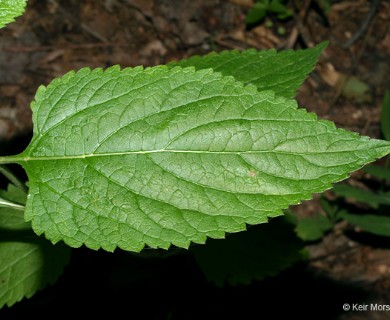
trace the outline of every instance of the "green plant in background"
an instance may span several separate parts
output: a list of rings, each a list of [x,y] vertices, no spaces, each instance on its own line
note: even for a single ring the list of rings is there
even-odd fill
[[[325,213],[325,215],[317,212],[314,216],[306,217],[297,221],[295,229],[297,236],[304,241],[316,241],[322,239],[324,235],[332,229],[334,225],[337,221],[337,207],[333,207],[322,195],[320,202],[321,206]]]
[[[31,297],[38,290],[44,287],[48,284],[53,284],[57,279],[70,259],[70,248],[65,246],[53,246],[50,242],[43,238],[36,235],[31,228],[31,223],[25,221],[23,214],[24,208],[27,198],[27,188],[23,182],[19,181],[17,177],[4,166],[0,166],[0,174],[4,175],[11,183],[6,190],[0,190],[0,308],[6,304],[10,306],[24,297]],[[23,13],[26,5],[26,0],[0,0],[0,28],[11,22]]]
[[[268,224],[263,224],[255,226],[251,226],[246,232],[237,233],[229,235],[226,239],[210,239],[205,246],[195,246],[191,249],[199,265],[205,274],[208,280],[214,282],[216,285],[221,286],[226,283],[233,285],[242,284],[248,284],[254,280],[261,280],[269,276],[275,276],[281,271],[300,261],[307,259],[307,254],[304,248],[305,243],[298,237],[294,231],[294,227],[296,223],[295,216],[287,214],[286,216],[271,220]]]
[[[381,129],[383,136],[386,140],[390,141],[390,91],[387,90],[384,95],[384,96],[382,104],[381,125]]]
[[[187,249],[191,243],[204,244],[207,238],[222,239],[226,234],[245,230],[247,226],[265,223],[270,218],[282,215],[283,210],[331,187],[333,183],[347,178],[349,173],[374,160],[390,153],[390,143],[365,137],[337,128],[331,122],[320,120],[303,109],[298,109],[293,96],[313,67],[326,43],[311,49],[285,52],[248,50],[243,52],[231,51],[192,58],[163,66],[120,69],[118,65],[105,70],[84,68],[76,72],[72,71],[39,88],[32,104],[34,131],[32,141],[22,154],[0,158],[1,171],[11,182],[8,190],[1,192],[0,224],[2,241],[0,255],[0,306],[10,305],[58,278],[69,258],[69,246],[113,251],[118,248],[139,253],[144,247],[168,249],[172,245]],[[266,227],[251,227],[248,233],[229,235],[227,241],[213,240],[206,247],[193,246],[193,251],[203,270],[215,282],[245,283],[275,273],[302,258],[302,242],[294,237],[292,223],[279,218]],[[4,166],[11,163],[20,164],[26,171],[29,179],[28,188]],[[253,253],[241,270],[228,254],[229,249],[239,259],[243,259],[240,251],[243,246]],[[222,255],[224,264],[209,259],[221,250],[227,254]],[[59,244],[53,247],[42,237],[33,237],[33,232]],[[288,258],[278,254],[280,250],[288,250]],[[268,261],[259,268],[259,258]],[[271,255],[263,247],[273,248]],[[221,272],[215,279],[215,267]]]
[[[390,217],[389,213],[390,205],[390,191],[387,185],[390,180],[390,172],[388,158],[384,167],[375,165],[366,166],[363,170],[381,181],[376,190],[364,190],[354,187],[346,185],[336,185],[334,191],[340,196],[353,199],[368,206],[363,212],[359,213],[344,209],[339,211],[339,217],[346,220],[352,224],[358,226],[364,231],[381,236],[390,236]],[[390,91],[386,91],[384,97],[382,105],[381,124],[381,129],[383,136],[386,140],[390,141]]]
[[[10,184],[7,190],[0,190],[0,195],[2,199],[7,199],[12,204],[0,208],[0,308],[5,304],[12,305],[23,297],[31,297],[37,290],[55,282],[70,259],[70,248],[65,246],[54,246],[48,241],[41,237],[37,237],[31,228],[31,224],[25,221],[20,207],[25,204],[27,195],[21,190]]]
[[[255,24],[260,22],[269,15],[274,15],[280,20],[284,20],[292,17],[292,11],[285,5],[286,1],[284,0],[256,0],[256,1],[252,8],[248,12],[246,18],[246,24]]]
[[[321,8],[326,12],[324,13],[328,13],[330,10],[331,9],[331,5],[330,0],[317,0],[317,2]]]
[[[290,1],[282,0],[257,0],[252,7],[248,12],[245,20],[248,25],[254,25],[260,23],[265,19],[271,16],[275,16],[279,20],[285,20],[293,17],[293,11],[289,9],[287,5]],[[329,0],[316,0],[317,9],[320,9],[321,15],[325,16],[329,12],[331,5]],[[283,27],[279,25],[278,32],[279,34],[283,34],[285,31]],[[274,24],[269,20],[267,19],[266,24],[267,26],[271,26]],[[298,1],[296,5],[298,6],[303,5]]]

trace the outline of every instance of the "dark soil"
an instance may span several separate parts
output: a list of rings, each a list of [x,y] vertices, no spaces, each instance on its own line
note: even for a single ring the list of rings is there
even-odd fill
[[[338,126],[380,139],[380,120],[381,104],[385,90],[390,88],[390,2],[386,0],[330,1],[331,9],[326,13],[315,0],[288,1],[295,14],[293,19],[281,21],[270,15],[266,22],[249,28],[245,25],[245,15],[252,4],[252,0],[84,0],[30,0],[25,14],[0,32],[0,154],[15,154],[23,150],[31,139],[32,128],[30,104],[38,87],[71,70],[87,66],[94,68],[118,64],[123,67],[140,65],[151,66],[198,54],[231,49],[305,48],[324,41],[330,42],[318,66],[302,87],[297,97],[300,104],[324,119],[332,120]],[[219,288],[207,282],[190,254],[161,259],[146,259],[120,252],[112,254],[84,249],[74,250],[71,263],[57,284],[13,306],[0,311],[0,319],[21,319],[27,316],[37,318],[77,317],[82,314],[93,317],[108,313],[110,318],[124,317],[130,319],[209,319],[232,318],[239,319],[266,318],[264,311],[271,312],[274,318],[292,314],[302,319],[390,319],[390,312],[343,312],[343,303],[371,303],[390,304],[390,252],[388,244],[383,238],[365,239],[348,235],[349,225],[344,222],[318,243],[307,247],[312,256],[308,263],[300,264],[272,278],[246,286]],[[317,198],[292,209],[299,217],[311,215],[320,210]],[[357,185],[364,174],[358,171],[348,182]],[[366,29],[360,29],[372,10],[373,14]],[[348,47],[348,42],[356,33],[360,36]]]

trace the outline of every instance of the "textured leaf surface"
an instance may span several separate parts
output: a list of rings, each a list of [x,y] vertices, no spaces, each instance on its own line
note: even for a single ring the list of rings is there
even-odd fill
[[[70,255],[70,248],[63,246],[54,246],[46,240],[38,237],[32,232],[30,223],[25,222],[21,211],[8,208],[0,208],[0,308],[6,304],[10,306],[19,301],[24,297],[30,297],[38,290],[54,282],[62,272],[64,267],[68,262]],[[17,188],[10,186],[7,192],[2,193],[10,200],[15,201],[24,197],[24,203],[26,199],[26,195]]]
[[[247,84],[252,84],[256,86],[259,91],[272,90],[278,95],[288,98],[294,97],[298,89],[309,73],[313,70],[314,66],[327,43],[323,43],[315,47],[305,50],[276,52],[276,50],[267,50],[259,51],[251,49],[242,52],[236,51],[226,51],[219,53],[213,53],[203,56],[194,56],[188,59],[170,63],[168,66],[178,66],[185,67],[194,66],[197,70],[211,68],[225,76],[233,76],[237,80]]]
[[[0,0],[0,28],[4,27],[7,24],[14,21],[15,18],[23,14],[24,11],[26,6],[27,0]]]
[[[24,153],[11,159],[26,168],[30,182],[30,192],[25,214],[38,234],[43,233],[54,242],[61,240],[74,247],[84,244],[90,248],[112,250],[118,246],[127,250],[139,251],[145,246],[167,248],[172,244],[187,248],[191,242],[204,243],[207,237],[222,238],[226,232],[237,232],[245,229],[247,224],[257,224],[282,213],[282,209],[331,187],[331,183],[347,177],[349,172],[358,169],[364,164],[389,153],[389,142],[368,139],[336,128],[332,123],[318,120],[304,110],[297,110],[294,102],[275,97],[272,92],[259,93],[254,86],[245,87],[231,77],[223,77],[209,69],[195,72],[193,68],[169,68],[162,66],[145,69],[139,68],[120,70],[116,66],[105,71],[84,69],[76,73],[72,72],[39,89],[33,104],[34,137]]]
[[[233,285],[240,284],[248,284],[254,280],[261,280],[268,276],[273,276],[297,262],[301,260],[306,256],[303,253],[304,243],[296,235],[294,231],[294,226],[288,222],[283,218],[279,218],[271,221],[267,224],[251,227],[245,232],[229,235],[225,240],[217,239],[212,239],[208,240],[205,246],[194,246],[191,250],[194,254],[199,265],[205,274],[208,280],[213,282],[220,286],[226,282]]]

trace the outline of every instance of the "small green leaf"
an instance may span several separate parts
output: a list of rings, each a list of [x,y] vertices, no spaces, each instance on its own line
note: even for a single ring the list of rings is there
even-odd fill
[[[390,169],[389,169],[385,167],[374,165],[368,165],[363,168],[363,169],[366,173],[370,174],[380,179],[387,180],[389,180],[390,182]]]
[[[342,91],[342,95],[349,100],[355,101],[357,103],[370,103],[372,100],[372,95],[370,91],[370,87],[366,83],[359,79],[353,76],[347,78],[344,84]]]
[[[268,5],[267,10],[270,12],[278,14],[278,18],[281,19],[285,19],[292,16],[292,13],[285,5],[278,1],[273,1]]]
[[[390,217],[386,216],[371,214],[351,214],[344,210],[339,213],[340,217],[355,225],[359,227],[365,231],[376,235],[383,236],[390,236]]]
[[[219,240],[212,239],[208,240],[205,246],[195,246],[191,248],[199,265],[205,274],[208,280],[220,286],[227,282],[233,285],[240,284],[248,284],[254,280],[261,280],[268,276],[273,276],[304,258],[303,250],[304,246],[303,242],[298,238],[294,232],[294,226],[282,218],[273,219],[269,224],[251,227],[246,232],[230,235],[224,240]]]
[[[169,63],[169,67],[179,66],[184,67],[194,66],[197,70],[211,68],[225,76],[232,76],[237,80],[246,84],[252,84],[256,86],[259,91],[272,90],[278,95],[288,98],[294,97],[298,89],[312,70],[321,53],[327,45],[327,41],[312,48],[303,50],[275,52],[275,50],[259,51],[251,49],[242,52],[236,51],[226,51],[219,53],[213,53],[203,56],[194,56],[188,59]]]
[[[332,229],[333,225],[330,220],[321,214],[317,214],[316,216],[304,218],[298,221],[298,224],[295,230],[297,234],[302,240],[307,241],[315,241],[321,239],[325,233]]]
[[[117,67],[101,70],[83,69],[76,73],[72,72],[39,89],[33,104],[34,137],[23,154],[5,159],[19,163],[26,169],[30,183],[30,191],[25,214],[36,232],[55,242],[62,240],[74,248],[84,244],[90,248],[112,251],[118,246],[126,250],[139,251],[146,245],[155,248],[168,248],[171,244],[187,248],[191,242],[204,243],[207,237],[223,238],[226,232],[237,232],[246,229],[246,224],[264,223],[268,218],[282,214],[282,210],[331,187],[332,183],[346,178],[350,172],[390,152],[390,142],[369,139],[337,128],[330,122],[317,120],[315,116],[302,109],[298,110],[295,102],[274,96],[273,92],[258,92],[254,86],[245,87],[231,77],[223,77],[209,69],[195,72],[194,68],[169,68],[161,66],[146,69],[138,68],[121,70]]]
[[[10,306],[19,301],[24,297],[31,297],[38,290],[50,284],[54,283],[62,272],[70,257],[70,248],[58,245],[54,246],[46,240],[38,237],[32,232],[31,225],[24,221],[23,215],[20,211],[8,208],[0,208],[0,309],[5,305]],[[11,200],[20,199],[22,191],[11,188],[3,194]],[[24,202],[27,195],[24,194]]]
[[[2,175],[8,179],[13,185],[23,191],[22,193],[25,194],[28,192],[27,188],[24,182],[19,179],[12,171],[5,166],[4,165],[0,165],[0,175]],[[0,191],[1,193],[1,189]]]
[[[381,123],[381,130],[385,139],[390,141],[390,91],[387,90],[385,93],[382,104]]]
[[[262,3],[257,3],[253,5],[253,6],[248,12],[246,16],[245,22],[248,24],[251,24],[259,22],[266,16],[266,10],[267,6]]]
[[[11,22],[16,21],[14,19],[19,16],[22,15],[25,10],[26,4],[27,4],[27,0],[0,0],[0,28],[4,27],[7,24]]]
[[[333,191],[340,196],[352,198],[362,203],[364,203],[376,209],[381,205],[390,205],[390,198],[388,195],[379,193],[377,194],[370,191],[366,191],[358,188],[352,187],[344,184],[340,184],[333,187]]]
[[[337,214],[339,210],[338,206],[336,203],[329,201],[326,197],[322,195],[320,198],[320,205],[322,209],[326,214],[326,217],[334,224],[338,219]]]
[[[0,188],[0,197],[1,197],[13,202],[24,205],[26,201],[26,193],[25,193],[14,185],[13,184],[9,184],[7,188],[7,190],[1,190]]]
[[[317,2],[320,7],[324,12],[325,14],[329,13],[330,9],[331,9],[331,5],[330,0],[317,0]]]

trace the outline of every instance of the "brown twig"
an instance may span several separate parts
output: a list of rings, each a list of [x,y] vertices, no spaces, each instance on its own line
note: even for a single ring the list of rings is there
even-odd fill
[[[361,23],[360,27],[350,39],[344,44],[344,48],[348,48],[352,46],[366,31],[372,21],[375,14],[379,6],[380,2],[380,0],[373,0],[370,10],[362,24]]]
[[[313,45],[311,38],[307,29],[305,25],[307,14],[311,4],[312,0],[306,0],[302,3],[300,0],[299,5],[294,2],[296,10],[300,11],[294,14],[294,18],[296,26],[293,29],[285,45],[286,48],[293,48],[295,43],[299,35],[304,43],[305,43],[306,47],[312,47]]]
[[[329,110],[331,112],[334,106],[340,97],[343,89],[346,83],[350,78],[356,68],[357,67],[362,56],[365,51],[367,41],[372,31],[372,27],[373,27],[370,23],[373,18],[374,18],[374,14],[381,0],[374,0],[375,3],[373,3],[369,14],[368,13],[367,17],[371,18],[364,21],[369,21],[364,29],[360,28],[350,40],[355,37],[356,34],[359,34],[355,41],[360,37],[364,35],[363,40],[357,54],[356,54],[349,72],[346,73],[346,76],[342,82],[340,82],[337,90],[334,96],[331,100],[329,104],[330,105]],[[347,42],[344,46],[347,50]],[[368,28],[367,32],[364,31]],[[353,44],[351,43],[350,47]]]
[[[333,256],[337,256],[341,254],[353,251],[357,251],[358,248],[356,247],[349,247],[345,246],[343,247],[332,251],[316,257],[309,258],[310,263],[311,262],[315,262],[325,260]]]
[[[62,50],[71,49],[92,49],[96,48],[115,47],[128,47],[131,45],[127,43],[116,43],[106,42],[104,43],[98,43],[76,44],[67,44],[63,46],[32,46],[28,47],[24,46],[12,46],[4,48],[2,49],[5,51],[10,52],[21,53],[26,52],[49,51],[55,49],[64,49]]]
[[[79,24],[75,17],[72,15],[64,8],[54,0],[49,0],[50,2],[55,4],[62,15],[66,17],[71,21],[77,25],[78,23],[82,29],[98,40],[104,42],[108,42],[108,40],[103,36],[97,32],[93,30],[83,23]]]
[[[219,37],[216,37],[215,39],[215,43],[228,49],[240,50],[241,51],[245,50],[246,48],[240,45],[237,45]]]

